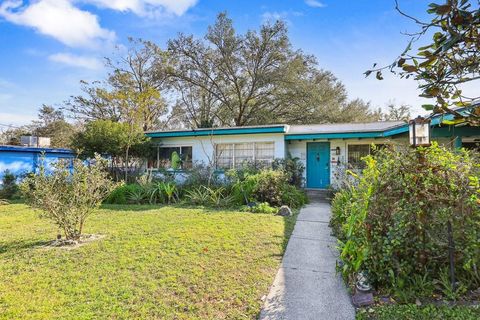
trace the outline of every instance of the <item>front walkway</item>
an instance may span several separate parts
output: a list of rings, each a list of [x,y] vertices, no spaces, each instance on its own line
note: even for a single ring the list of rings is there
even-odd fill
[[[336,239],[330,235],[331,231],[328,225],[331,211],[328,203],[317,200],[301,210],[292,235],[290,239],[280,268],[268,295],[263,309],[260,315],[260,319],[289,319],[294,320],[313,319],[317,320],[326,319],[355,319],[355,311],[342,280],[335,272],[336,260],[338,253],[336,249]]]

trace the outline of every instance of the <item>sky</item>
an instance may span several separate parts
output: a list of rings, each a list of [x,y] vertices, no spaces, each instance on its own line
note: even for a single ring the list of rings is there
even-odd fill
[[[175,37],[180,32],[201,37],[215,20],[217,14],[225,10],[233,20],[235,27],[239,33],[258,28],[262,23],[279,19],[286,21],[292,45],[317,58],[319,67],[331,71],[345,86],[351,99],[360,98],[371,103],[373,107],[385,108],[389,102],[412,105],[412,115],[424,113],[420,106],[427,101],[418,97],[417,83],[413,80],[405,80],[386,73],[384,81],[364,77],[363,72],[371,67],[373,63],[388,64],[407,46],[408,38],[401,33],[418,30],[414,23],[396,12],[394,0],[178,0],[0,0],[0,124],[23,125],[36,118],[37,111],[42,104],[59,106],[72,95],[80,94],[80,80],[92,81],[104,79],[107,71],[104,66],[104,57],[111,56],[117,47],[123,48],[128,42],[128,36],[152,41],[164,48],[168,39]],[[431,0],[399,0],[401,9],[417,17],[426,17],[425,9]]]

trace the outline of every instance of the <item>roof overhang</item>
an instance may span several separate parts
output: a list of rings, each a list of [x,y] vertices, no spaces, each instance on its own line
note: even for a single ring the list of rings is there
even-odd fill
[[[187,137],[208,136],[228,135],[251,134],[258,134],[281,133],[285,133],[288,127],[284,125],[274,125],[272,126],[246,127],[218,128],[186,130],[171,131],[149,132],[146,133],[147,136],[153,138]]]

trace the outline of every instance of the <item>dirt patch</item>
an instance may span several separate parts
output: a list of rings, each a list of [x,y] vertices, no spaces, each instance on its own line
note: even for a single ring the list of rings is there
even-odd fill
[[[45,249],[53,249],[55,248],[69,250],[73,250],[92,242],[96,241],[101,240],[106,237],[106,235],[96,234],[87,234],[81,236],[79,240],[75,240],[57,239],[49,242],[43,245],[38,248]]]

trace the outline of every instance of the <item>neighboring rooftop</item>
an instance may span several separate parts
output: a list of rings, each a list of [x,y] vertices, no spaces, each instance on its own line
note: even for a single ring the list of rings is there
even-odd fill
[[[50,153],[56,153],[71,154],[75,153],[72,150],[68,149],[55,148],[29,147],[22,146],[6,145],[0,145],[0,151],[7,152],[24,152],[43,153],[41,152]]]
[[[375,132],[389,130],[398,127],[403,126],[407,123],[403,121],[377,121],[379,122],[359,123],[343,123],[323,124],[301,125],[290,125],[287,134],[300,134],[323,133],[334,133],[361,132]]]

